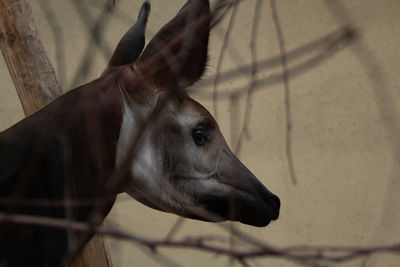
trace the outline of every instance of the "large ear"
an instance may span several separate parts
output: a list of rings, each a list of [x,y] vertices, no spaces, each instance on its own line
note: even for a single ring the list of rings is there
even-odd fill
[[[159,31],[151,40],[139,58],[136,65],[159,87],[170,88],[177,85],[182,88],[190,85],[198,81],[205,69],[207,58],[210,21],[209,0],[189,0],[176,16]]]
[[[178,12],[177,15],[178,15],[184,11],[188,5],[192,2],[192,0],[188,0],[181,8]]]
[[[136,23],[127,31],[121,39],[116,48],[108,64],[107,68],[123,65],[134,62],[138,58],[144,47],[145,43],[145,30],[151,8],[150,3],[147,1],[143,3],[143,4],[139,12],[138,18]]]

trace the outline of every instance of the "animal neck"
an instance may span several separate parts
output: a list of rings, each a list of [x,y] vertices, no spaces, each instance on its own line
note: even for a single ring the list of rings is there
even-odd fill
[[[31,179],[40,186],[53,193],[56,188],[57,198],[64,198],[65,185],[69,187],[69,193],[72,198],[86,198],[97,197],[105,195],[116,195],[115,189],[107,186],[110,177],[115,167],[116,147],[122,121],[122,103],[115,77],[111,75],[96,80],[67,93],[27,119],[22,121],[0,134],[0,149],[1,175],[0,184],[6,183],[13,187],[25,170],[29,169]],[[31,169],[26,165],[35,161],[46,162],[46,166],[38,165]],[[6,162],[14,162],[7,166]],[[2,188],[6,192],[13,191]],[[26,196],[24,192],[20,194]]]
[[[8,203],[0,203],[0,212],[39,216],[75,221],[100,223],[110,211],[118,191],[118,185],[110,182],[115,167],[116,145],[118,140],[122,119],[121,99],[114,76],[110,75],[70,91],[28,118],[8,129],[0,134],[0,199],[23,201],[22,203],[29,203],[37,201],[46,205],[31,206]],[[8,225],[3,223],[0,228],[0,239],[4,241],[0,247],[0,262],[22,263],[10,265],[27,266],[33,262],[41,266],[59,266],[62,259],[70,249],[69,238],[79,241],[78,248],[90,239],[91,233],[76,233],[68,234],[62,229],[47,227],[36,227]],[[71,203],[72,207],[47,205],[46,204]],[[91,204],[75,205],[81,203],[87,203]]]

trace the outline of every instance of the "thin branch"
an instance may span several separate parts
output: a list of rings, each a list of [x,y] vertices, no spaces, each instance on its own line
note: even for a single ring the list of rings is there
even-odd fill
[[[251,41],[250,45],[251,51],[251,63],[250,80],[249,87],[247,91],[246,102],[246,106],[244,116],[244,120],[243,124],[235,150],[235,153],[239,153],[240,151],[243,140],[246,134],[248,134],[249,129],[248,128],[250,123],[251,109],[251,104],[252,100],[251,96],[253,91],[257,84],[258,65],[257,48],[257,35],[259,26],[260,16],[262,8],[262,0],[257,0],[255,7],[254,16],[252,26],[253,24],[251,35]]]
[[[259,24],[262,5],[262,0],[257,0],[255,7],[253,21],[252,26],[253,24],[251,35],[251,41],[250,45],[251,49],[251,69],[249,87],[247,94],[246,101],[246,105],[243,124],[238,140],[235,151],[235,155],[239,153],[241,147],[242,141],[244,138],[245,134],[248,134],[248,129],[250,121],[251,101],[251,94],[257,82],[256,76],[258,71],[257,62],[257,36]],[[230,234],[230,248],[233,249],[234,243],[234,236],[231,229]],[[230,213],[234,212],[233,206],[235,197],[233,192],[231,195],[230,200],[232,204]],[[243,266],[248,266],[244,259],[237,259]]]
[[[40,0],[39,5],[43,12],[53,35],[53,38],[55,43],[57,70],[57,74],[59,82],[63,86],[66,81],[66,77],[65,54],[65,50],[63,33],[63,29],[59,20],[51,5],[50,1],[45,2],[45,0]]]
[[[169,240],[173,238],[182,227],[185,220],[183,217],[178,217],[178,218],[167,234],[165,238],[167,240]]]
[[[280,21],[276,6],[276,0],[270,0],[271,6],[271,10],[274,23],[276,31],[278,37],[282,68],[283,70],[284,98],[285,107],[286,127],[285,141],[286,149],[285,148],[288,167],[291,179],[293,184],[297,183],[296,173],[294,167],[292,147],[292,125],[291,102],[290,96],[289,77],[289,73],[287,63],[285,43],[282,30]]]
[[[379,227],[372,238],[377,242],[381,242],[387,238],[393,233],[393,229],[397,226],[397,222],[392,216],[398,212],[400,198],[398,192],[400,188],[399,170],[400,156],[400,119],[395,95],[391,91],[387,79],[384,74],[383,70],[371,49],[363,38],[358,38],[358,42],[355,42],[351,50],[362,69],[371,86],[376,104],[385,129],[389,136],[388,140],[389,144],[389,148],[393,158],[394,167],[387,183],[383,200],[383,211],[380,217]],[[348,11],[343,2],[339,0],[333,1],[329,1],[325,0],[324,3],[339,25],[344,23],[352,25],[354,23]],[[363,264],[371,259],[367,256]]]
[[[289,260],[304,262],[315,260],[337,263],[345,262],[371,254],[382,253],[400,253],[400,243],[378,246],[368,247],[346,246],[295,246],[278,249],[271,246],[264,248],[240,249],[227,249],[220,246],[209,244],[201,237],[181,240],[177,240],[153,239],[112,229],[107,229],[101,226],[92,225],[88,223],[36,216],[30,215],[8,214],[0,212],[0,221],[4,223],[12,223],[24,225],[37,225],[58,228],[65,228],[70,227],[76,231],[85,232],[95,232],[99,234],[134,242],[154,250],[162,247],[175,248],[196,249],[215,254],[230,256],[240,259],[247,259],[268,256],[280,257]]]
[[[112,49],[107,45],[103,39],[102,34],[104,28],[109,19],[111,13],[112,13],[114,5],[110,1],[106,1],[103,7],[101,15],[96,19],[91,18],[90,14],[82,1],[78,0],[73,0],[72,2],[77,12],[85,25],[90,36],[87,45],[85,49],[85,54],[81,64],[74,75],[71,83],[72,87],[76,87],[81,78],[87,76],[92,65],[96,49],[93,48],[100,48],[105,59],[107,60],[110,58]]]
[[[233,5],[232,11],[229,22],[228,27],[226,31],[221,49],[219,54],[217,66],[216,73],[213,86],[213,114],[216,120],[217,120],[218,116],[218,108],[217,104],[218,98],[218,88],[219,78],[226,49],[227,49],[228,44],[231,34],[233,27],[234,22],[237,14],[239,0],[234,0]]]
[[[338,52],[342,50],[356,38],[355,31],[350,28],[344,28],[343,31],[337,32],[340,34],[332,39],[327,40],[322,47],[322,51],[310,58],[288,69],[288,75],[293,78],[306,72],[318,66],[330,58]],[[253,91],[265,90],[265,87],[282,82],[284,78],[283,72],[278,72],[280,73],[273,74],[268,77],[258,79],[257,84],[254,88]],[[219,99],[224,98],[230,98],[233,96],[239,96],[247,92],[248,86],[243,86],[220,92],[219,93]],[[193,92],[198,96],[205,99],[212,99],[212,94],[205,92],[202,89],[203,84],[199,83],[199,86],[195,86],[188,92]],[[228,72],[229,76],[234,73],[238,73],[238,69]],[[258,68],[261,68],[260,64]],[[245,69],[248,69],[246,65]]]

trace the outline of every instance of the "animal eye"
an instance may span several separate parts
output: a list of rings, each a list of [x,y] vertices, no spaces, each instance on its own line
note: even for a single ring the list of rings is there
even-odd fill
[[[201,146],[205,144],[208,140],[208,136],[206,135],[206,131],[204,127],[202,126],[200,126],[193,130],[193,131],[192,135],[193,139],[197,146]]]

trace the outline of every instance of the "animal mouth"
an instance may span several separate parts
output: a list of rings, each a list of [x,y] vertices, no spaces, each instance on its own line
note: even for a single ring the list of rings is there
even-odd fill
[[[228,192],[225,196],[209,197],[203,202],[207,210],[213,211],[228,220],[238,221],[250,225],[259,227],[268,225],[272,220],[276,220],[279,216],[280,203],[280,199],[266,188],[233,154],[227,146],[223,151],[220,162],[215,175],[214,179],[228,188]]]
[[[247,196],[237,196],[232,195],[231,197],[224,197],[226,198],[216,197],[212,198],[210,197],[203,203],[203,207],[209,212],[217,215],[225,220],[239,221],[239,222],[250,225],[260,227],[267,226],[272,220],[276,220],[279,216],[279,210],[280,202],[279,204],[264,203],[256,198],[254,198]],[[279,199],[275,196],[277,202],[278,203]]]
[[[266,188],[250,171],[239,169],[242,172],[229,174],[218,172],[214,173],[207,179],[215,180],[226,189],[219,194],[215,192],[203,195],[198,195],[195,199],[194,205],[204,210],[204,213],[198,214],[194,214],[190,210],[179,215],[189,218],[206,221],[211,221],[216,222],[229,220],[234,221],[238,221],[244,224],[261,227],[266,226],[272,221],[278,219],[280,207],[280,199]],[[200,181],[202,179],[188,177],[180,175],[180,177],[173,177],[179,179],[186,181],[194,179]],[[234,178],[232,176],[239,176]]]

